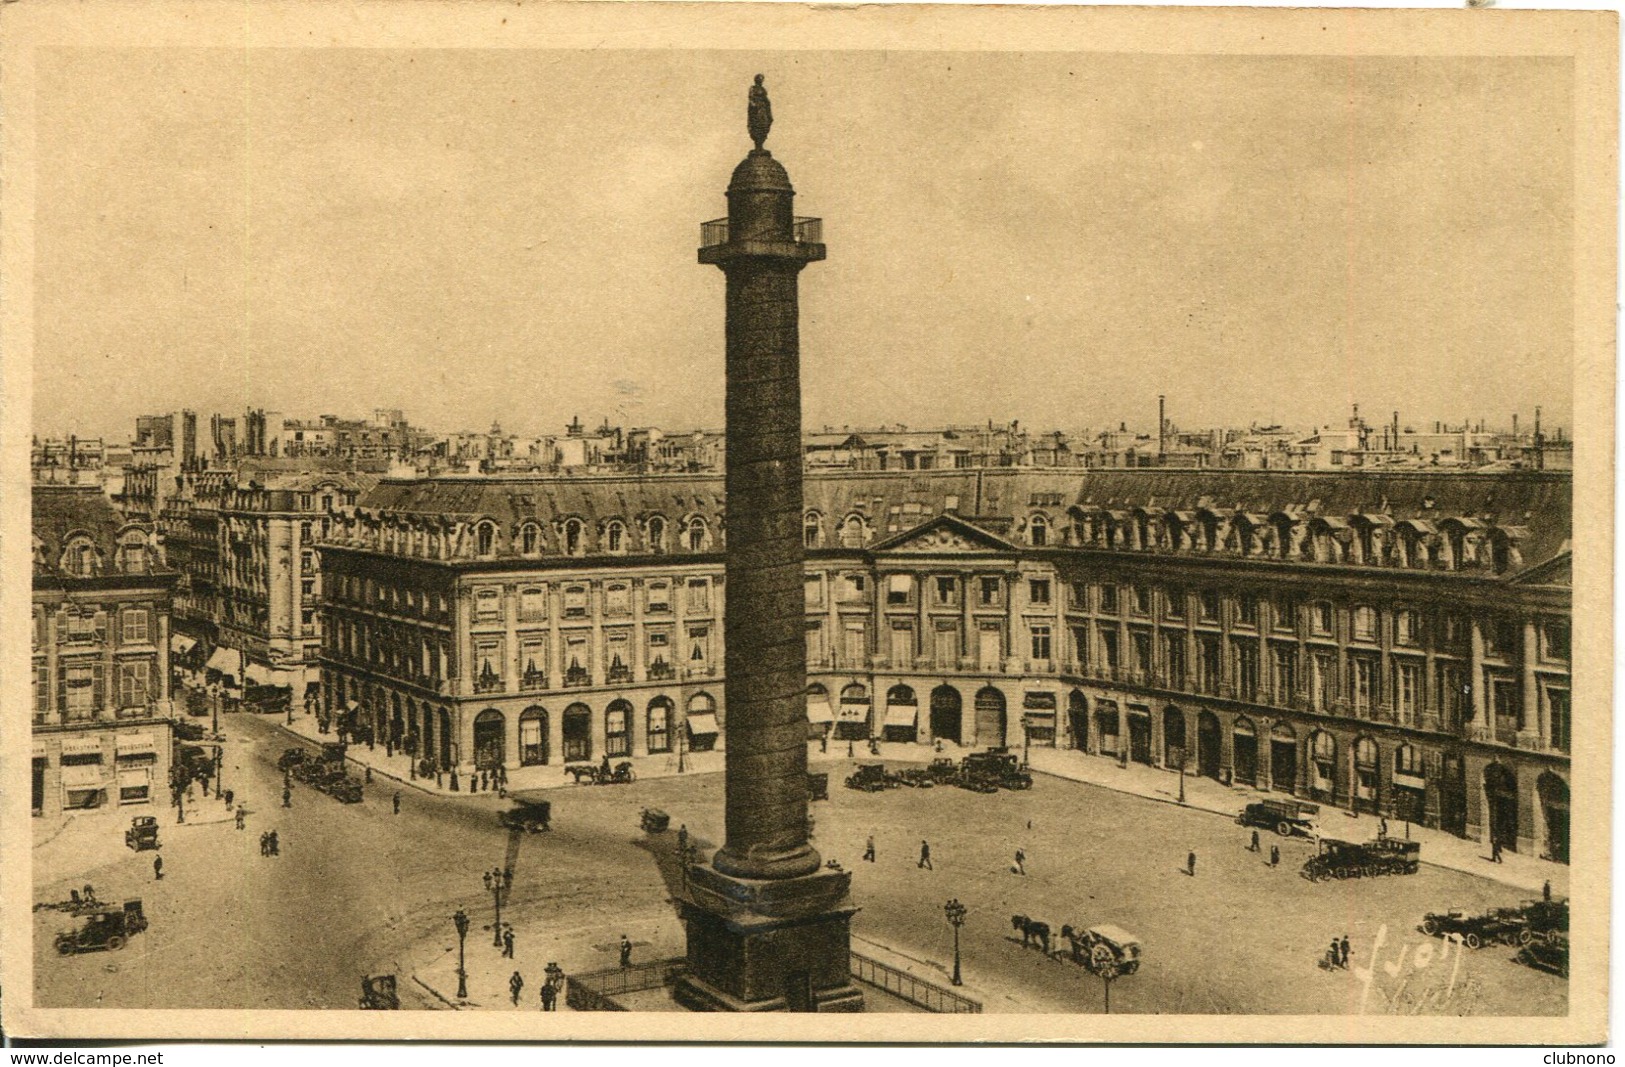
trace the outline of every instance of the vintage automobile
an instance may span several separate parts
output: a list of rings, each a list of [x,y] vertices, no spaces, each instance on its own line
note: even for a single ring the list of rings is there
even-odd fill
[[[145,930],[148,926],[140,899],[125,900],[122,906],[98,906],[78,909],[77,913],[78,921],[72,930],[59,932],[55,939],[55,947],[60,955],[69,955],[100,949],[117,951],[125,947],[130,937]]]
[[[291,747],[284,750],[277,760],[277,769],[285,773],[290,771],[297,765],[307,762],[310,756],[309,750],[301,747]]]
[[[961,774],[966,777],[982,778],[990,781],[1000,788],[1015,790],[1023,790],[1031,788],[1033,780],[1030,774],[1022,770],[1017,755],[1001,749],[991,749],[985,752],[972,753],[964,757],[961,763]]]
[[[189,722],[184,720],[176,720],[173,724],[173,733],[177,741],[199,741],[206,735],[202,724]]]
[[[1103,924],[1085,929],[1064,925],[1060,933],[1071,945],[1069,955],[1072,961],[1086,967],[1094,973],[1112,977],[1132,974],[1137,971],[1141,961],[1142,945],[1137,937],[1114,925]]]
[[[959,776],[959,768],[950,758],[933,758],[926,771],[937,784],[954,784]]]
[[[1569,908],[1567,899],[1549,900],[1525,900],[1517,910],[1532,939],[1542,939],[1554,942],[1566,939],[1569,927]]]
[[[897,784],[886,772],[883,764],[859,764],[853,773],[846,778],[845,783],[846,788],[867,792],[877,792],[892,788]]]
[[[131,827],[125,831],[125,845],[137,852],[161,848],[158,838],[158,822],[154,816],[137,816],[132,819]]]
[[[1547,971],[1567,979],[1569,972],[1569,941],[1566,933],[1559,933],[1547,939],[1534,940],[1521,948],[1515,959],[1526,966]]]
[[[364,798],[364,790],[363,783],[342,770],[338,770],[319,780],[316,786],[319,790],[346,804],[361,802]]]
[[[1330,838],[1320,838],[1317,853],[1305,863],[1301,873],[1313,883],[1328,878],[1341,879],[1415,873],[1419,867],[1419,842],[1380,837],[1370,842],[1359,843]]]
[[[926,768],[915,768],[899,769],[892,777],[896,784],[913,788],[931,788],[937,783]]]
[[[996,779],[980,774],[961,772],[954,781],[955,785],[966,790],[982,794],[993,794],[998,792],[1000,787]]]
[[[669,814],[660,809],[643,808],[641,812],[641,826],[644,831],[654,833],[665,832],[669,827],[670,818]]]
[[[1319,813],[1319,805],[1284,799],[1268,799],[1246,805],[1237,817],[1237,822],[1244,826],[1254,826],[1272,830],[1284,838],[1292,835],[1314,836],[1319,832],[1316,823]]]
[[[514,807],[501,813],[498,821],[504,828],[532,833],[550,831],[551,801],[516,801]]]
[[[1453,909],[1443,913],[1427,913],[1421,924],[1422,932],[1430,936],[1456,935],[1469,948],[1476,949],[1490,943],[1519,944],[1521,934],[1526,935],[1527,929],[1518,918],[1515,909],[1495,909],[1476,915],[1469,915],[1461,909]]]
[[[807,772],[807,779],[809,800],[829,800],[828,788],[829,774],[822,772]]]
[[[375,976],[364,976],[362,980],[362,993],[359,999],[360,1008],[366,1010],[398,1010],[400,1006],[395,975],[387,974]]]

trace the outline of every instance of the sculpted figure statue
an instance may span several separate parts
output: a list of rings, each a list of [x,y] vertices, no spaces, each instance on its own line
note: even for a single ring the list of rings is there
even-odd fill
[[[762,149],[772,124],[771,106],[766,89],[763,84],[763,75],[757,74],[749,91],[748,118],[748,130],[757,150]]]

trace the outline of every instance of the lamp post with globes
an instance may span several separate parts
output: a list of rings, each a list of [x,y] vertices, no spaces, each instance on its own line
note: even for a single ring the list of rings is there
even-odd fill
[[[458,935],[459,943],[458,986],[457,995],[460,1000],[467,998],[465,961],[465,943],[469,920],[465,912],[459,908],[452,918]]]
[[[953,972],[951,981],[954,986],[962,986],[961,973],[960,940],[960,927],[964,924],[967,908],[955,898],[949,900],[944,906],[945,918],[954,929],[954,961]]]
[[[501,948],[502,944],[501,900],[504,883],[503,872],[499,867],[484,873],[484,882],[488,890],[492,892],[495,912],[493,946]]]

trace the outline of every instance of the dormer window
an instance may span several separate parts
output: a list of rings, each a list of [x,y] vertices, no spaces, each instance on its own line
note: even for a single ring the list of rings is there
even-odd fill
[[[483,557],[493,555],[496,529],[494,523],[482,523],[476,530],[476,548],[477,554]]]
[[[565,553],[572,556],[581,556],[584,552],[584,531],[582,522],[577,519],[569,519],[565,525]]]
[[[534,555],[539,553],[541,545],[540,529],[535,523],[526,523],[521,530],[521,552],[526,555]]]
[[[1042,515],[1033,515],[1029,523],[1029,541],[1032,546],[1041,547],[1047,544],[1049,529],[1048,520]]]
[[[624,528],[620,522],[614,520],[608,524],[605,533],[605,547],[608,552],[618,554],[624,551]]]
[[[67,574],[83,577],[91,577],[96,573],[97,565],[95,547],[86,539],[76,539],[67,546],[62,559],[62,570]]]
[[[129,533],[122,538],[119,545],[118,565],[121,572],[125,574],[143,574],[148,572],[147,548],[145,539],[140,533]]]
[[[646,529],[647,533],[648,550],[653,554],[663,554],[665,550],[666,526],[664,519],[659,516],[653,516],[648,520]]]
[[[703,519],[697,516],[690,520],[687,529],[688,548],[692,551],[701,551],[705,548],[707,537],[707,528]]]

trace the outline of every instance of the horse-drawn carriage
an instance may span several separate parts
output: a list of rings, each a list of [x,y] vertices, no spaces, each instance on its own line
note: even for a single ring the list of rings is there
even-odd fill
[[[1069,925],[1063,925],[1061,934],[1070,944],[1069,956],[1071,960],[1098,975],[1112,977],[1134,974],[1139,968],[1143,947],[1139,939],[1121,928],[1106,923],[1086,929],[1076,929]]]
[[[623,761],[616,764],[611,768],[606,760],[602,765],[583,763],[565,765],[564,770],[565,774],[573,776],[575,784],[603,785],[608,784],[629,784],[635,780],[635,773],[631,761]]]
[[[362,993],[359,999],[359,1007],[364,1010],[398,1010],[400,1006],[395,974],[387,974],[375,976],[364,976],[362,980]]]
[[[507,829],[531,833],[550,831],[551,801],[530,801],[516,800],[514,807],[501,813],[499,817],[500,825]]]
[[[669,827],[670,818],[669,814],[660,809],[643,808],[641,812],[641,827],[645,832],[656,833],[665,832]]]

